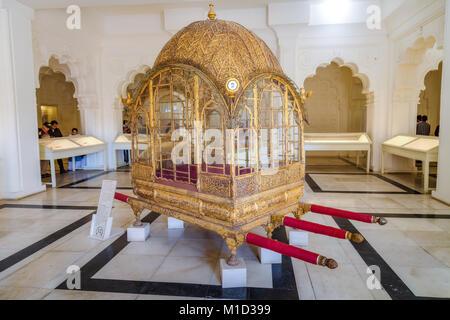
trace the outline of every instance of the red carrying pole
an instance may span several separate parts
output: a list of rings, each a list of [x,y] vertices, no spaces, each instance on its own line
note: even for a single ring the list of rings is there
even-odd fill
[[[328,236],[340,239],[344,239],[351,240],[355,242],[360,243],[364,241],[364,239],[361,235],[357,234],[353,234],[345,230],[335,228],[314,223],[301,220],[295,219],[289,217],[285,217],[282,223],[286,226],[301,230],[308,231],[314,233]]]
[[[387,222],[385,219],[364,214],[358,213],[342,210],[326,207],[315,205],[311,205],[310,211],[315,213],[338,217],[346,219],[359,221],[367,223],[378,223],[382,225],[386,224]]]
[[[119,193],[115,193],[114,198],[115,199],[120,201],[123,202],[127,203],[129,198],[130,198],[129,196]]]
[[[295,247],[289,245],[281,242],[266,238],[260,236],[249,232],[246,236],[246,242],[253,245],[270,250],[275,252],[301,260],[315,265],[319,265],[326,266],[331,269],[337,268],[337,263],[332,259],[328,259],[325,257],[315,253],[311,252]]]

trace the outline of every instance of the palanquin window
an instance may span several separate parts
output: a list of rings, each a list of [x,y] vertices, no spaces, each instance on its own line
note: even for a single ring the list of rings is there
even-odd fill
[[[140,141],[134,138],[133,161],[152,167],[153,175],[158,179],[196,186],[200,174],[210,174],[222,176],[243,176],[258,173],[269,175],[271,171],[304,161],[301,141],[300,108],[294,96],[294,92],[285,80],[275,75],[267,75],[259,77],[246,87],[241,95],[237,97],[236,110],[228,110],[226,104],[216,88],[203,74],[190,67],[174,66],[162,69],[149,78],[142,88],[136,102],[132,129],[135,137],[138,133],[147,135],[147,139]],[[172,154],[179,143],[185,146],[175,150],[183,159],[183,163],[173,163]],[[198,138],[202,149],[197,151],[196,145]],[[200,124],[201,132],[197,135],[196,124]]]

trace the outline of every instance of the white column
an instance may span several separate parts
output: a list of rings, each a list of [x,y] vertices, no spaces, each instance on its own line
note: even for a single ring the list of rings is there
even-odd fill
[[[286,75],[293,81],[297,81],[296,76],[296,69],[297,64],[296,57],[296,49],[297,35],[290,35],[288,36],[279,36],[278,43],[279,41],[279,53],[280,57],[279,61],[282,68]]]
[[[444,47],[444,58],[443,65],[442,86],[441,107],[440,140],[438,172],[437,190],[433,193],[433,197],[450,205],[450,124],[450,90],[447,89],[450,87],[450,0],[446,0],[445,30]]]
[[[275,31],[277,36],[278,46],[279,61],[282,68],[284,72],[291,80],[295,81],[299,80],[295,78],[297,78],[297,40],[301,31],[301,25],[297,24],[293,24],[289,25],[274,25],[270,27]]]
[[[18,199],[45,190],[45,186],[41,184],[38,138],[37,132],[38,128],[34,79],[33,54],[31,21],[34,17],[33,10],[13,0],[0,0],[0,138],[0,198],[7,199]]]

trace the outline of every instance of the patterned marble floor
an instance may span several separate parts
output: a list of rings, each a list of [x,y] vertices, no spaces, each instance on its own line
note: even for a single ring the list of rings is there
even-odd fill
[[[307,249],[333,258],[339,262],[338,270],[330,270],[285,257],[282,265],[260,265],[254,246],[244,246],[239,249],[238,256],[244,258],[248,269],[248,289],[221,290],[219,259],[227,257],[227,248],[216,234],[187,225],[181,230],[168,230],[166,218],[147,211],[146,218],[151,224],[151,237],[146,243],[127,243],[126,236],[118,236],[102,243],[88,238],[91,216],[95,211],[102,181],[106,179],[118,180],[118,191],[131,195],[130,174],[126,168],[115,172],[75,172],[58,177],[58,187],[18,201],[5,201],[0,204],[0,299],[271,299],[360,299],[369,300],[450,298],[450,207],[422,194],[417,179],[393,175],[367,175],[347,162],[337,159],[332,163],[320,159],[308,168],[309,176],[305,189],[304,201],[317,204],[384,216],[388,218],[389,224],[383,227],[311,214],[305,216],[305,220],[360,232],[367,240],[363,245],[353,245],[349,242],[310,234]],[[115,202],[113,211],[114,225],[126,229],[133,221],[132,211],[126,204]],[[65,290],[66,270],[69,265],[81,266],[82,291]],[[369,265],[378,265],[381,270],[382,290],[369,290],[367,284]],[[286,242],[290,229],[279,229],[275,236]],[[257,228],[256,233],[264,234],[263,230]]]

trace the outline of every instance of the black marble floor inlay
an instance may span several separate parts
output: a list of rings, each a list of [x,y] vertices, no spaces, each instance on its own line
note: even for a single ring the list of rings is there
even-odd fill
[[[112,172],[108,171],[104,171],[104,172],[97,174],[91,176],[74,182],[68,184],[60,187],[58,188],[70,188],[81,183],[97,178],[108,174]]]
[[[0,261],[0,273],[23,260],[58,240],[89,222],[92,218],[92,215],[96,212],[92,212],[84,217],[61,229],[38,241],[27,247],[23,249]]]
[[[384,213],[372,213],[368,215],[375,215],[380,217],[389,218],[413,219],[441,219],[445,220],[450,219],[450,215],[445,214],[414,214]]]
[[[208,285],[142,281],[114,280],[92,278],[95,274],[117,255],[122,250],[128,245],[126,232],[90,261],[81,268],[81,290],[86,291],[162,295],[198,298],[232,299],[243,300],[299,300],[291,259],[288,257],[283,257],[282,265],[272,265],[273,288],[254,288],[250,287],[242,288],[224,289],[220,286],[214,285]],[[279,241],[287,242],[287,237],[284,226],[274,231],[273,238]],[[152,223],[160,215],[151,211],[142,221]],[[65,280],[55,289],[68,290]]]
[[[101,186],[77,186],[80,184],[87,181],[106,175],[112,172],[127,172],[126,171],[119,171],[109,171],[94,175],[68,184],[57,188],[66,189],[77,189],[96,190],[101,190]],[[133,187],[129,186],[119,186],[115,189],[120,190],[133,190]]]
[[[63,188],[72,189],[76,189],[97,190],[101,190],[102,188],[103,187],[86,186],[73,186],[69,187],[61,187]],[[116,190],[133,190],[133,187],[116,187]]]
[[[368,266],[379,266],[381,273],[379,281],[390,297],[394,300],[412,300],[417,298],[414,294],[394,271],[370,244],[367,240],[359,244],[352,242],[351,243],[355,249],[367,265]],[[338,218],[333,218],[339,227],[352,233],[357,233],[361,234],[349,220]]]
[[[97,206],[80,206],[58,205],[44,205],[24,204],[5,204],[2,206],[0,206],[0,209],[5,208],[12,208],[33,209],[41,209],[60,210],[97,210]]]
[[[421,193],[390,179],[378,174],[370,173],[371,174],[361,173],[305,173],[305,180],[308,184],[312,191],[316,193],[326,193],[347,194],[421,194]],[[314,180],[310,174],[320,175],[318,174],[325,175],[352,175],[369,176],[373,176],[390,184],[400,189],[405,190],[402,192],[391,192],[393,191],[385,192],[359,191],[358,190],[352,191],[325,190],[323,190]]]

